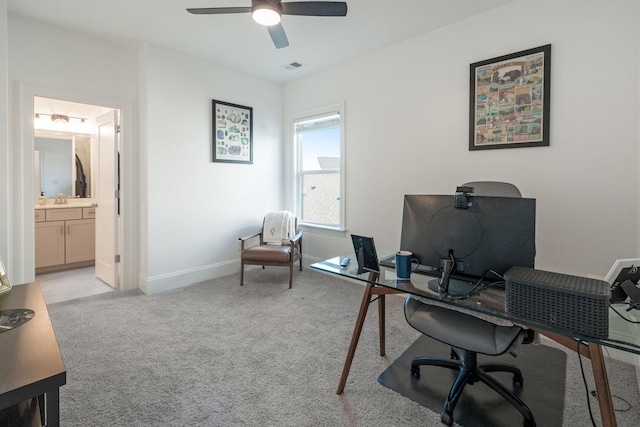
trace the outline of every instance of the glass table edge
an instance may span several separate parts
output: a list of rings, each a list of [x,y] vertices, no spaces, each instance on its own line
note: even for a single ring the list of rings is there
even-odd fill
[[[398,293],[403,293],[429,299],[436,302],[466,309],[482,314],[493,316],[539,330],[561,335],[588,343],[592,343],[630,353],[640,355],[640,345],[616,339],[610,336],[606,338],[601,338],[580,334],[551,325],[545,324],[522,318],[489,306],[480,304],[473,297],[466,300],[454,300],[442,296],[426,288],[426,281],[437,277],[422,274],[414,273],[410,280],[396,278],[392,279],[386,279],[380,280],[381,277],[390,277],[388,272],[393,272],[392,268],[381,266],[378,279],[368,271],[361,274],[356,274],[357,264],[352,261],[346,268],[340,266],[341,261],[347,257],[354,259],[352,254],[351,256],[337,256],[309,265],[312,269],[322,272],[332,274],[346,279],[350,279],[398,291]],[[420,282],[425,282],[423,287],[418,288],[414,285],[413,281]],[[610,330],[615,336],[618,331]],[[461,303],[465,301],[469,303]]]

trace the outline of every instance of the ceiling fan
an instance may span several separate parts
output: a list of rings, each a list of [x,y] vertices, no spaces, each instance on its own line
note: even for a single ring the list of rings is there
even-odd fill
[[[279,0],[252,0],[252,7],[226,7],[204,8],[191,8],[186,10],[193,14],[215,14],[246,13],[251,12],[254,20],[259,23],[266,26],[273,42],[278,49],[287,47],[289,44],[285,31],[280,22],[281,15],[324,16],[346,16],[347,12],[347,6],[346,2],[331,1],[313,1],[287,2],[283,3]]]

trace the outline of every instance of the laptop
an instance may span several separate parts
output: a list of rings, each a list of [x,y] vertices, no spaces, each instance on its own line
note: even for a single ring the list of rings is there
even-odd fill
[[[379,273],[380,268],[373,238],[359,235],[351,234],[355,254],[358,265],[358,269],[357,274],[361,274],[366,271]]]

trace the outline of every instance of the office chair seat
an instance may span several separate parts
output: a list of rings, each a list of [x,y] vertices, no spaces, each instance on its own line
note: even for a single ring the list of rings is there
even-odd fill
[[[515,393],[486,373],[502,371],[513,373],[513,384],[522,387],[523,379],[521,371],[515,365],[501,364],[477,365],[477,353],[495,356],[505,353],[524,334],[519,326],[500,326],[473,316],[442,307],[423,303],[409,296],[405,302],[405,316],[408,323],[414,328],[424,334],[444,343],[452,346],[452,359],[428,357],[419,357],[412,360],[410,373],[418,379],[420,375],[420,366],[431,365],[460,371],[446,399],[441,419],[446,425],[453,425],[453,412],[465,386],[480,381],[498,393],[523,415],[525,427],[535,427],[535,422],[531,411]]]
[[[429,336],[448,345],[477,353],[492,355],[500,355],[506,352],[522,332],[521,328],[514,326],[500,326],[473,316],[442,307],[425,304],[410,297],[405,304],[405,316],[411,326],[424,333],[428,332]],[[454,329],[456,334],[451,334]]]

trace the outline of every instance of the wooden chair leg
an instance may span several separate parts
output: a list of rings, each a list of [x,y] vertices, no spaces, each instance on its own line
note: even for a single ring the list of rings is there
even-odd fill
[[[289,265],[289,289],[293,288],[292,287],[292,283],[293,269],[293,261],[291,261]]]

